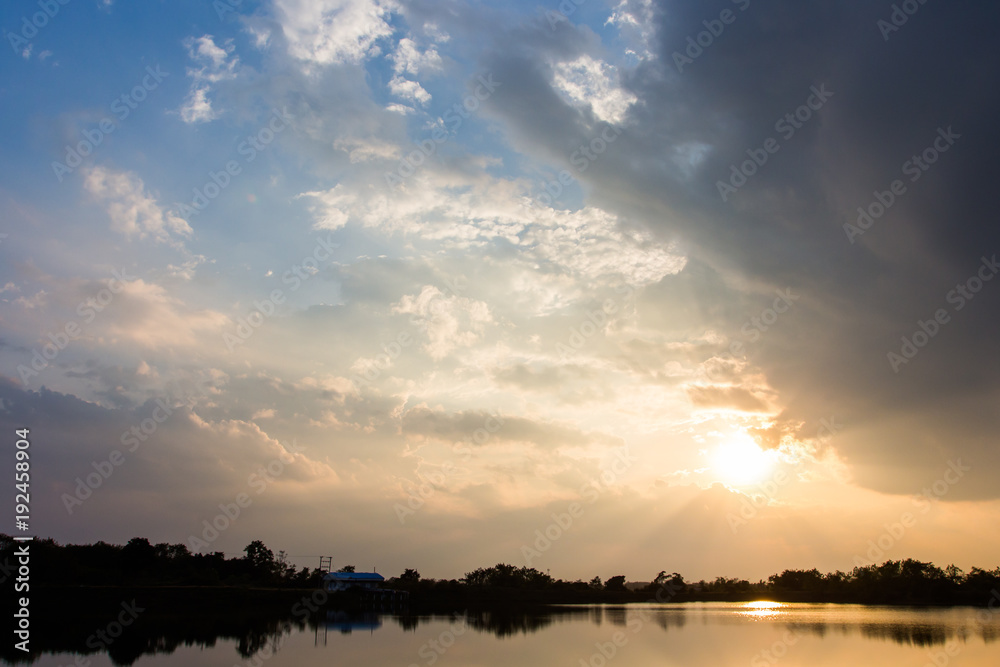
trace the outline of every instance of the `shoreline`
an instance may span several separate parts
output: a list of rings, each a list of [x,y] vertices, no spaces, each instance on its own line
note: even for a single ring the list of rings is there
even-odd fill
[[[475,609],[530,610],[578,605],[671,604],[726,602],[735,603],[761,601],[788,603],[832,604],[901,607],[962,607],[983,608],[997,605],[1000,593],[988,600],[934,599],[905,596],[890,598],[842,596],[790,591],[741,592],[732,594],[687,592],[657,596],[656,591],[593,591],[463,587],[459,590],[443,592],[386,587],[389,590],[409,592],[409,601],[371,605],[360,604],[358,597],[349,592],[327,592],[317,588],[285,588],[245,585],[220,586],[182,585],[80,585],[60,587],[42,586],[32,588],[34,611],[44,613],[43,606],[87,601],[89,607],[140,597],[168,612],[176,604],[186,605],[195,604],[204,609],[237,605],[244,610],[254,609],[280,611],[283,605],[290,611],[299,602],[325,609],[358,608],[385,609],[396,608],[414,611],[454,609]]]

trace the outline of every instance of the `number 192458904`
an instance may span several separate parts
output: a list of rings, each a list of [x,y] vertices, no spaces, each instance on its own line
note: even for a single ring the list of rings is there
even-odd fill
[[[15,488],[16,492],[15,499],[15,519],[17,529],[21,531],[29,530],[30,504],[30,455],[29,451],[30,445],[28,438],[29,433],[28,429],[19,429],[14,432],[18,438],[15,444]]]

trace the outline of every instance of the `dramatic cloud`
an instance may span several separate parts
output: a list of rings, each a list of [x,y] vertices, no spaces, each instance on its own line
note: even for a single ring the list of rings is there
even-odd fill
[[[78,42],[56,43],[56,25],[20,49],[8,68],[7,142],[0,156],[7,177],[0,201],[0,425],[34,430],[46,453],[38,462],[38,520],[59,540],[125,540],[142,533],[157,541],[184,542],[269,465],[283,470],[212,548],[237,553],[253,538],[295,554],[328,553],[333,533],[345,562],[384,552],[388,574],[410,567],[445,578],[497,560],[523,564],[521,547],[571,502],[584,502],[585,517],[535,564],[562,577],[589,577],[602,565],[641,580],[664,568],[664,552],[686,577],[763,576],[785,566],[845,570],[904,511],[919,513],[919,523],[885,555],[991,567],[998,540],[983,533],[998,511],[998,323],[1000,232],[995,224],[996,59],[991,56],[1000,10],[985,3],[926,3],[897,26],[891,4],[652,0],[536,5],[364,0],[264,0],[215,22],[215,12],[178,21],[167,6],[146,2],[135,25],[124,12],[80,8],[81,28],[119,67],[93,66]],[[149,437],[71,514],[64,503],[134,431]],[[148,100],[123,107],[147,62],[171,74]],[[329,519],[326,532],[315,531],[316,510],[351,507]],[[53,178],[51,165],[80,157],[70,178]]]

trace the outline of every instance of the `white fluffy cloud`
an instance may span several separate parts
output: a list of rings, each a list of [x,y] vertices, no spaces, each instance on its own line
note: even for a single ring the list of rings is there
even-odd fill
[[[389,83],[389,88],[392,94],[400,98],[426,106],[431,100],[431,96],[418,82],[406,79],[399,76],[394,76]]]
[[[428,71],[436,72],[441,70],[443,62],[434,45],[421,52],[414,40],[408,37],[400,39],[392,56],[394,65],[393,69],[396,74],[410,74],[415,76]]]
[[[394,313],[412,315],[415,323],[426,332],[428,340],[425,348],[434,360],[441,360],[458,347],[469,347],[478,341],[487,325],[493,322],[489,306],[484,302],[456,295],[445,295],[435,286],[424,286],[418,295],[405,295],[392,309]]]
[[[286,41],[289,54],[296,59],[312,65],[332,65],[344,63],[356,63],[380,52],[377,41],[391,35],[393,31],[387,20],[398,4],[392,0],[275,0],[274,7]]]
[[[399,189],[378,194],[346,184],[339,184],[329,190],[308,192],[299,195],[314,199],[311,209],[316,229],[339,229],[350,222],[377,229],[388,235],[399,234],[416,237],[445,249],[466,252],[500,242],[518,247],[520,263],[535,267],[534,271],[549,271],[586,281],[617,278],[634,285],[647,285],[681,271],[687,261],[680,253],[642,233],[622,231],[618,217],[593,206],[574,211],[561,211],[539,205],[524,206],[521,184],[507,180],[444,173],[429,165],[418,176]]]
[[[206,35],[199,38],[187,40],[186,45],[190,58],[198,64],[199,68],[188,68],[188,75],[201,81],[206,81],[211,83],[234,78],[239,64],[239,57],[232,54],[235,49],[231,40],[227,40],[222,47],[216,44],[212,35]]]
[[[626,54],[640,60],[654,59],[656,55],[652,44],[655,34],[655,16],[653,0],[621,0],[607,20],[605,24],[617,26],[622,37],[631,46],[626,50]]]
[[[208,122],[218,117],[221,112],[213,107],[209,95],[213,84],[236,78],[240,62],[239,57],[232,54],[235,48],[229,39],[223,46],[217,45],[211,35],[204,35],[198,39],[190,38],[185,42],[190,58],[197,66],[187,68],[187,75],[192,81],[190,90],[179,112],[184,123],[197,123]]]
[[[208,87],[195,87],[191,89],[180,110],[181,119],[186,123],[195,123],[208,122],[217,118],[217,113],[213,108],[211,102],[208,98]]]
[[[586,54],[571,62],[560,63],[555,66],[554,87],[572,103],[578,106],[590,105],[598,119],[611,123],[619,124],[624,120],[629,108],[637,99],[633,94],[622,88],[618,81],[618,69],[612,65],[595,59]]]
[[[153,196],[148,193],[142,180],[132,172],[118,171],[98,166],[89,169],[85,174],[84,187],[96,199],[105,205],[111,221],[111,228],[127,236],[151,237],[158,242],[168,242],[174,236],[191,236],[192,230],[186,221],[161,207]]]
[[[302,193],[298,197],[308,197],[314,199],[314,203],[310,205],[309,209],[315,216],[314,225],[315,229],[334,230],[339,229],[347,224],[349,217],[348,210],[357,202],[357,197],[346,190],[341,183],[327,191],[315,191]]]

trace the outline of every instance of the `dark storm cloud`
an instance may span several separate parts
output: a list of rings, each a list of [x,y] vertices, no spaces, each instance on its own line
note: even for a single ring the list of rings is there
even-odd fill
[[[893,32],[877,22],[891,20],[893,3],[683,2],[660,0],[655,11],[657,56],[631,70],[621,83],[636,97],[618,141],[581,176],[599,205],[645,223],[727,278],[728,290],[748,292],[745,312],[727,317],[730,332],[766,304],[768,290],[788,287],[803,295],[801,317],[788,316],[747,353],[787,402],[783,419],[811,422],[835,413],[847,426],[834,443],[866,486],[896,491],[927,481],[949,457],[963,454],[981,467],[954,495],[995,496],[988,471],[996,469],[997,394],[995,332],[1000,321],[1000,280],[968,300],[952,293],[1000,250],[994,198],[998,66],[995,43],[1000,11],[993,5],[975,2],[908,4],[915,12]],[[556,154],[564,164],[573,144],[588,133],[588,111],[571,108],[552,91],[548,62],[569,58],[546,34],[524,28],[512,38],[530,45],[536,59],[497,56],[489,63],[515,84],[491,102],[521,149],[543,159]],[[912,360],[893,369],[887,358],[941,309],[950,317]],[[851,242],[845,228],[898,178],[905,187],[884,215]],[[736,18],[679,72],[675,56],[727,8]],[[770,137],[779,148],[723,202],[718,185],[754,152],[758,157]],[[925,169],[908,160],[936,144],[937,161]],[[807,121],[778,123],[811,102]],[[685,163],[676,157],[696,155],[700,146],[703,156]],[[582,30],[578,48],[589,48]]]

